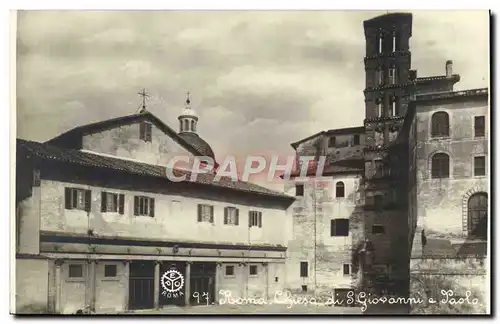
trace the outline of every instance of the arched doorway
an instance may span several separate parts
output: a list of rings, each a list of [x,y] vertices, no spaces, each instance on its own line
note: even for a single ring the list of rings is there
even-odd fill
[[[488,225],[487,221],[488,215],[488,202],[487,193],[483,192],[479,192],[470,196],[467,205],[468,214],[467,221],[467,231],[469,239],[470,238],[487,240],[487,231]]]

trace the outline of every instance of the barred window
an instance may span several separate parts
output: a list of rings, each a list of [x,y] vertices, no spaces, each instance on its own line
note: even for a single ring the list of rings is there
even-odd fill
[[[134,215],[137,216],[147,216],[154,217],[154,199],[149,197],[141,196],[135,196],[134,199]]]
[[[249,227],[262,227],[262,212],[256,211],[249,211]]]

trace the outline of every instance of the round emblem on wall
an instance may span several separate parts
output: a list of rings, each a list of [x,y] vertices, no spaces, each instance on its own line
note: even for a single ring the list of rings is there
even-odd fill
[[[178,271],[173,269],[167,271],[162,275],[161,280],[161,284],[164,290],[171,293],[180,291],[182,288],[184,284],[184,280],[183,275]]]

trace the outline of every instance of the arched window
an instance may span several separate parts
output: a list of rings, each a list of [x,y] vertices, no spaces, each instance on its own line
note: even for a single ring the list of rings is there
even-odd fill
[[[379,86],[383,84],[384,82],[384,76],[383,67],[381,66],[379,66],[376,71],[376,85]]]
[[[431,124],[431,135],[432,137],[437,136],[449,136],[449,115],[445,112],[437,112],[432,115]]]
[[[180,132],[183,132],[183,123],[181,119],[179,122]]]
[[[189,131],[189,120],[185,119],[187,120],[184,120],[184,131]]]
[[[431,168],[431,172],[432,178],[448,178],[449,176],[449,168],[450,164],[448,155],[444,153],[437,153],[432,157]]]
[[[195,121],[193,120],[191,120],[191,131],[195,131]]]
[[[467,228],[469,237],[473,238],[477,238],[487,240],[487,221],[488,209],[487,194],[483,192],[473,194],[468,201],[468,217]]]
[[[383,51],[384,36],[381,32],[378,37],[378,53],[382,53]]]
[[[376,103],[376,111],[377,117],[382,117],[383,115],[383,99],[381,98],[377,98]]]
[[[345,188],[344,183],[340,181],[336,183],[336,197],[340,198],[341,197],[345,197]]]

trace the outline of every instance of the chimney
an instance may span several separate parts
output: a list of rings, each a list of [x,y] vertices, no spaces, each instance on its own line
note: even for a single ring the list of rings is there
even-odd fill
[[[409,77],[410,81],[415,81],[417,78],[417,70],[410,70],[409,73]]]
[[[449,60],[447,61],[446,62],[446,76],[447,78],[451,78],[451,77],[453,73],[453,61]]]

